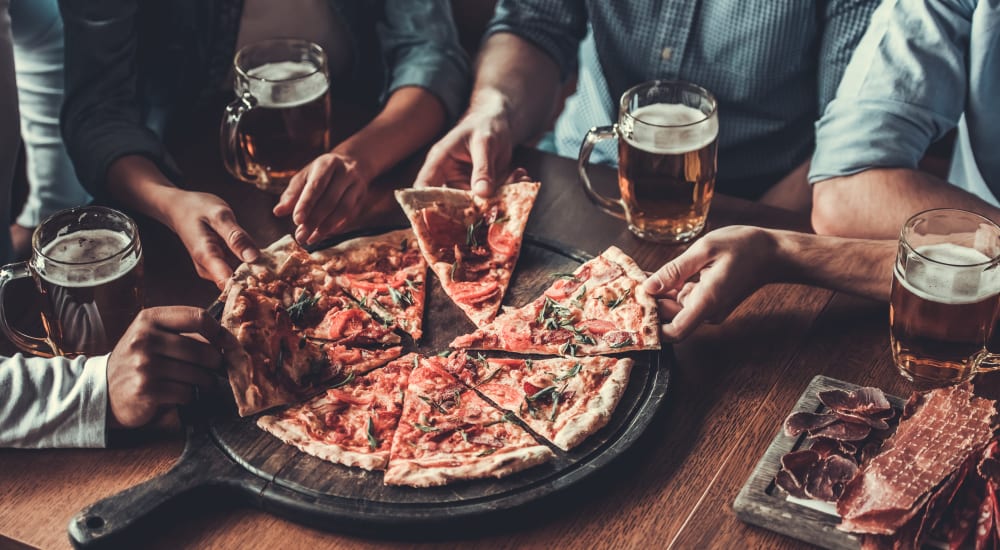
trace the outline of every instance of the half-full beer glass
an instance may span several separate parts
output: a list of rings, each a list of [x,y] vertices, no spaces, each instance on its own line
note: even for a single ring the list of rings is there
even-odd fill
[[[698,235],[704,227],[713,194],[716,177],[718,123],[717,102],[709,91],[688,82],[659,80],[640,84],[626,91],[621,98],[618,123],[612,126],[592,128],[582,142],[578,160],[578,171],[586,193],[603,210],[627,221],[629,229],[637,236],[650,241],[674,243],[687,241]],[[617,137],[619,154],[618,175],[621,199],[613,200],[595,192],[585,169],[595,143]]]
[[[42,222],[35,230],[32,241],[32,256],[29,261],[12,264],[0,268],[0,327],[8,338],[23,351],[43,356],[62,355],[92,355],[110,352],[143,306],[143,257],[138,232],[133,220],[119,211],[103,207],[89,206],[61,211]],[[45,332],[45,337],[30,336],[10,326],[4,308],[5,294],[11,281],[32,276],[42,297],[40,313]]]
[[[928,386],[946,385],[968,380],[977,373],[1000,368],[1000,356],[987,350],[997,320],[1000,291],[1000,226],[977,214],[956,209],[934,209],[917,214],[908,220],[901,230],[891,290],[890,315],[891,348],[896,366],[906,379]]]
[[[222,156],[227,169],[233,176],[269,192],[281,194],[292,176],[318,156],[330,150],[330,113],[329,80],[326,55],[320,46],[307,41],[294,39],[273,39],[247,45],[238,51],[234,59],[235,84],[234,89],[237,98],[227,106],[220,132]]]

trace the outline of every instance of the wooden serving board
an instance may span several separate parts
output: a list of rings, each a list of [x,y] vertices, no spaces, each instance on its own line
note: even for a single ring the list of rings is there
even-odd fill
[[[232,405],[206,404],[184,411],[189,433],[185,450],[177,464],[165,474],[87,507],[72,519],[69,526],[70,539],[79,547],[93,547],[115,542],[117,535],[170,501],[208,491],[228,491],[252,506],[319,528],[386,538],[436,538],[474,533],[487,522],[497,523],[506,515],[515,516],[529,503],[537,503],[594,474],[630,447],[648,425],[665,397],[674,356],[669,346],[661,351],[627,353],[635,362],[627,389],[607,426],[568,453],[555,448],[556,460],[501,479],[478,480],[431,488],[388,487],[382,484],[383,474],[329,463],[303,453],[256,427],[257,415],[239,419]],[[516,307],[531,301],[552,283],[552,273],[571,272],[590,256],[528,235],[524,242],[518,264],[504,303]],[[418,345],[408,341],[407,349],[429,354],[444,350],[455,336],[469,332],[476,328],[446,296],[432,273],[424,319],[424,337]]]
[[[777,429],[777,434],[734,501],[733,509],[740,520],[831,550],[857,550],[860,546],[859,536],[836,529],[841,518],[786,500],[786,493],[775,485],[774,479],[780,468],[780,459],[784,454],[798,449],[806,439],[806,433],[794,438],[784,434],[782,422]],[[820,375],[813,378],[789,415],[796,412],[820,412],[826,409],[817,397],[820,392],[833,389],[854,390],[860,386]],[[885,395],[896,410],[902,409],[905,400],[894,396]]]

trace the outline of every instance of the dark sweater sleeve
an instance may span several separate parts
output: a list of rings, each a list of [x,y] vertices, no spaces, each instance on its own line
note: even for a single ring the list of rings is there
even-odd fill
[[[138,97],[137,22],[138,0],[59,0],[64,23],[66,92],[61,117],[61,124],[64,140],[79,179],[96,198],[106,195],[105,184],[107,171],[113,162],[126,155],[142,155],[153,161],[168,178],[175,180],[181,175],[157,135],[144,125]]]

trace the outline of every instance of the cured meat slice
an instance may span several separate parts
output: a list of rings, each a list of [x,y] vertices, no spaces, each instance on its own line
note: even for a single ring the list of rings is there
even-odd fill
[[[925,395],[911,417],[902,421],[894,434],[886,443],[882,452],[866,463],[861,473],[848,484],[838,504],[838,512],[844,520],[838,528],[851,532],[889,535],[895,533],[915,516],[929,497],[931,491],[965,462],[971,454],[981,451],[991,439],[991,423],[996,411],[993,401],[973,396],[971,384],[965,384],[932,391]]]
[[[837,421],[837,415],[826,413],[822,414],[806,412],[799,412],[791,415],[787,418],[784,424],[784,433],[790,437],[796,437],[804,432],[818,430],[832,424]]]
[[[804,488],[807,495],[818,500],[833,502],[843,493],[846,483],[854,477],[858,470],[858,466],[850,459],[836,454],[832,454],[815,462],[809,470]]]
[[[809,432],[810,437],[819,437],[833,439],[839,441],[861,441],[867,438],[871,434],[871,429],[868,425],[841,421],[839,420],[829,425]]]
[[[891,406],[881,389],[870,387],[863,387],[849,391],[837,389],[820,392],[818,396],[821,402],[834,411],[856,415],[868,415],[891,410]]]
[[[820,458],[819,454],[810,449],[787,453],[781,457],[782,468],[775,477],[776,484],[791,495],[800,498],[810,498],[805,492],[805,487],[809,470]]]

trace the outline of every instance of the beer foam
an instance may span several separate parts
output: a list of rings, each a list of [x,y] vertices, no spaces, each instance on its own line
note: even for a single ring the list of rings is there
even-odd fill
[[[320,97],[327,92],[329,85],[326,75],[316,69],[312,63],[301,61],[285,61],[265,64],[249,70],[247,74],[252,77],[249,81],[249,92],[258,100],[258,106],[266,108],[290,108],[308,103]]]
[[[632,127],[631,135],[625,138],[629,144],[644,151],[656,154],[680,154],[698,150],[710,144],[718,136],[718,121],[717,117],[706,120],[706,116],[701,110],[681,104],[650,104],[631,112],[631,117],[638,121]],[[662,126],[673,126],[668,129]]]
[[[44,257],[37,260],[39,275],[54,284],[69,287],[84,287],[95,286],[115,280],[133,269],[139,261],[138,254],[132,253],[116,256],[129,246],[129,238],[121,232],[107,229],[92,229],[79,231],[59,236],[47,245],[41,252]]]
[[[951,264],[946,266],[926,262],[914,261],[908,263],[905,278],[897,276],[897,280],[915,295],[930,301],[953,305],[979,302],[1000,292],[1000,273],[995,269],[984,271],[983,266],[973,267],[959,267],[987,262],[991,259],[979,250],[949,243],[922,246],[916,249],[919,254],[934,261]]]

